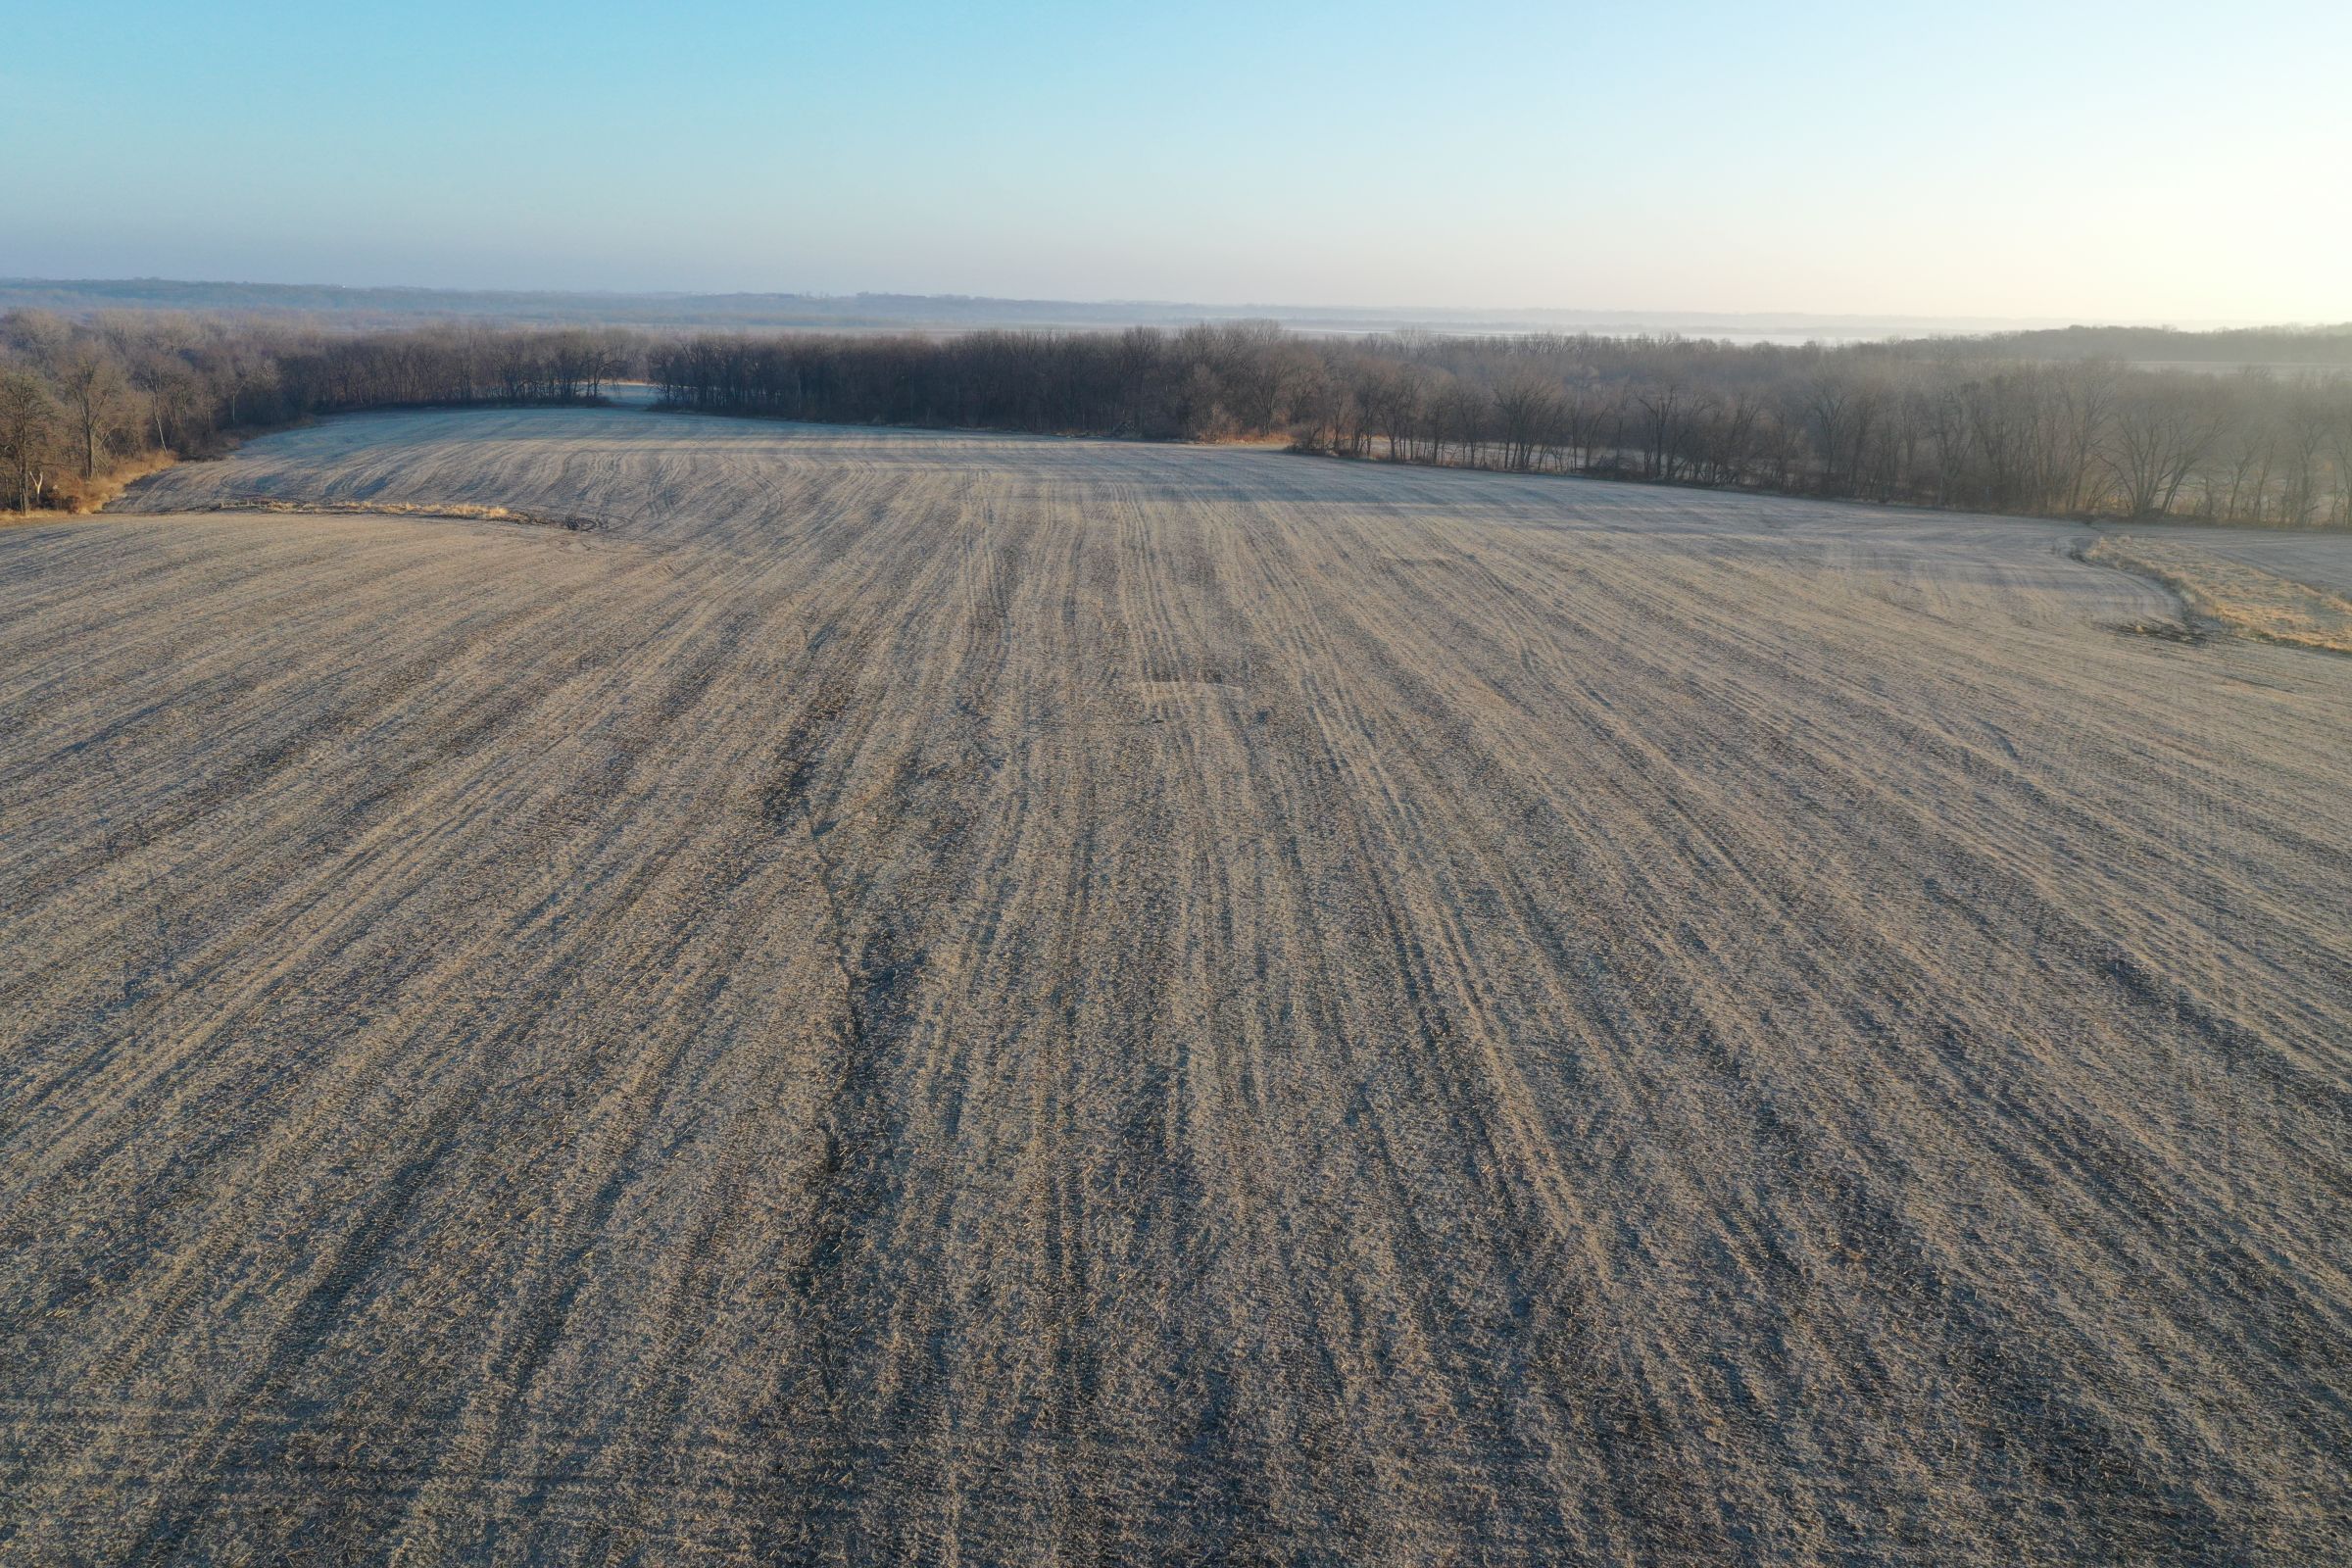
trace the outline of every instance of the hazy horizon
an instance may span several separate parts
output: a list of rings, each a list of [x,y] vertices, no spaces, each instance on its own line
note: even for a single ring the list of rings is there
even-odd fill
[[[1044,4],[975,15],[927,4],[838,14],[718,5],[682,17],[607,5],[475,10],[433,2],[389,18],[256,3],[195,11],[137,2],[95,15],[19,6],[0,87],[18,106],[0,198],[25,220],[0,241],[0,275],[58,278],[204,278],[480,290],[922,295],[1345,308],[2212,324],[2338,320],[2352,314],[2341,266],[2352,219],[2319,187],[2352,151],[2330,74],[2352,47],[2352,17],[2315,4],[2252,4],[2220,32],[2191,7],[2037,9],[2008,2],[1953,22],[1817,3],[1764,22],[1718,3],[1644,16],[1508,5],[1440,24],[1402,7],[1311,8],[1269,21],[1236,5],[1193,12],[1181,26]]]
[[[0,274],[0,297],[22,289],[153,285],[194,289],[243,289],[537,300],[802,300],[830,303],[874,300],[1036,307],[1067,306],[1089,311],[1248,312],[1392,319],[1406,325],[1415,316],[1438,319],[1561,320],[1627,326],[1712,323],[1757,331],[1778,324],[1858,327],[1896,326],[1925,333],[2024,330],[2082,326],[2134,326],[2203,330],[2342,325],[2336,318],[2290,320],[2249,318],[2185,318],[1986,316],[1847,311],[1728,311],[1526,303],[1468,307],[1441,300],[1376,305],[1353,301],[990,295],[951,291],[636,288],[482,286],[308,277],[174,277],[156,274],[65,277]]]

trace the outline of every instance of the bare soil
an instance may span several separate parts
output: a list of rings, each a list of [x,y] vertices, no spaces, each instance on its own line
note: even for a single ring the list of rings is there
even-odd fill
[[[532,411],[347,417],[152,477],[118,514],[0,533],[0,1558],[10,1562],[2313,1563],[2352,1554],[2352,661],[2255,641],[2117,636],[2176,615],[2159,585],[2072,558],[2082,533],[2025,522],[1200,450]],[[246,499],[419,514],[204,510]],[[465,512],[596,520],[579,532]]]

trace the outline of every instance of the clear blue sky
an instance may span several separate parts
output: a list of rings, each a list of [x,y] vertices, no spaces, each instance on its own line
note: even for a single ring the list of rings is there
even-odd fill
[[[470,286],[951,292],[1041,297],[2195,319],[2352,318],[2352,0],[2248,0],[2230,5],[1951,3],[1162,6],[879,4],[296,4],[0,0],[0,275],[130,275]]]

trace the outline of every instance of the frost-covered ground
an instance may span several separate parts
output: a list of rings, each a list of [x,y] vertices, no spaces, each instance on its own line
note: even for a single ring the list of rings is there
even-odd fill
[[[13,1561],[2318,1562],[2351,1552],[2352,660],[2232,639],[2126,635],[2176,613],[2157,585],[2070,558],[2088,534],[2045,524],[1179,448],[738,423],[621,411],[352,416],[157,476],[130,503],[154,514],[254,498],[596,519],[593,532],[445,516],[224,513],[107,517],[0,534],[0,1557]]]

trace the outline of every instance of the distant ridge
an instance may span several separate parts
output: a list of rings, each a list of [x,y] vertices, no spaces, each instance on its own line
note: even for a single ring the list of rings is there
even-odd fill
[[[675,330],[948,333],[991,328],[1098,330],[1142,325],[1175,328],[1201,322],[1269,321],[1303,334],[1349,335],[1419,330],[1442,335],[1554,333],[1720,339],[1736,343],[1835,343],[1949,338],[1951,352],[2044,360],[2118,359],[2141,364],[2352,368],[2352,323],[2319,326],[2202,323],[2082,323],[1996,318],[1848,315],[1311,306],[1128,301],[1024,300],[954,295],[480,290],[180,280],[0,278],[0,311],[32,309],[84,318],[109,309],[300,318],[346,327],[389,327],[454,319],[526,325],[606,325]]]
[[[2011,331],[2066,324],[2047,320],[1779,313],[1749,314],[1571,310],[1348,307],[1129,301],[1089,302],[873,293],[860,294],[514,291],[172,280],[0,278],[0,309],[39,309],[75,316],[113,309],[336,317],[348,323],[403,323],[424,318],[713,328],[926,331],[1004,327],[1106,327],[1262,319],[1306,332],[1352,333],[1421,329],[1446,333],[1549,331],[1701,336],[1746,341],[1829,341]]]

